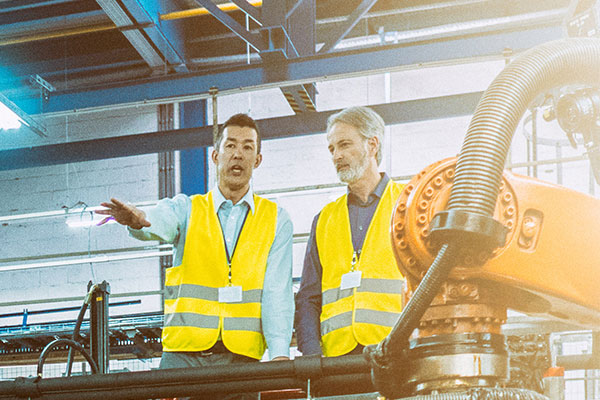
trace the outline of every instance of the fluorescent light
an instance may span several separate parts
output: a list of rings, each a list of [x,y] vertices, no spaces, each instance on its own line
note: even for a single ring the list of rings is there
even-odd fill
[[[69,215],[66,219],[66,223],[69,227],[74,228],[95,226],[108,216],[104,215],[96,214],[90,211],[85,211],[73,215]],[[115,223],[116,221],[113,219],[109,219],[105,224]]]
[[[19,129],[22,123],[29,127],[33,131],[40,136],[45,137],[46,135],[46,128],[42,125],[38,123],[9,99],[0,92],[0,129]]]
[[[167,250],[163,251],[154,251],[140,252],[133,254],[107,255],[101,255],[92,257],[67,260],[62,260],[41,262],[25,264],[0,265],[0,272],[18,270],[53,267],[60,266],[76,265],[92,263],[100,263],[138,259],[149,258],[163,256],[173,255],[173,250]]]
[[[19,129],[22,124],[21,120],[16,113],[15,113],[3,103],[0,103],[0,129],[4,130],[15,129]]]

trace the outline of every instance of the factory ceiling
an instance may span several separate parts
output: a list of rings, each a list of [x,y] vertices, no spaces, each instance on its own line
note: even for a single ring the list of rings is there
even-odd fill
[[[30,0],[0,0],[0,92],[29,115],[58,115],[75,111],[108,109],[141,104],[157,104],[210,98],[211,88],[221,95],[265,88],[279,88],[297,115],[315,112],[315,82],[351,76],[475,58],[507,57],[543,42],[564,36],[562,24],[570,8],[571,0],[402,0]],[[12,161],[6,161],[0,169],[12,169]],[[12,155],[22,160],[25,153],[17,152]],[[0,151],[5,160],[10,160],[6,151]]]
[[[354,52],[405,46],[409,43],[445,40],[504,31],[559,25],[568,7],[569,0],[508,1],[504,0],[453,0],[445,1],[423,0],[402,1],[394,0],[236,0],[231,2],[203,0],[5,0],[0,2],[1,92],[33,114],[87,107],[74,102],[52,107],[52,99],[68,93],[84,93],[100,88],[121,88],[144,82],[149,85],[146,91],[166,80],[177,83],[179,78],[191,78],[239,70],[254,73],[260,69],[262,82],[285,83],[299,78],[289,74],[289,68],[280,68],[292,61],[316,59]],[[111,91],[110,100],[104,98],[106,105],[143,99],[143,92],[135,99]],[[202,94],[193,91],[177,93],[175,88],[168,96]],[[240,82],[231,82],[232,87],[246,85],[242,72]],[[345,70],[352,72],[354,66],[348,65]],[[310,82],[310,74],[301,79]],[[405,63],[400,56],[398,64]]]

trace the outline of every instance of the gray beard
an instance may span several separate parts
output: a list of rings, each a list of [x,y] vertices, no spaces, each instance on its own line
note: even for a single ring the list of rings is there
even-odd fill
[[[337,171],[338,178],[343,182],[350,184],[355,182],[362,177],[368,166],[368,161],[365,153],[365,156],[361,159],[361,163],[355,167],[351,167],[345,170]]]

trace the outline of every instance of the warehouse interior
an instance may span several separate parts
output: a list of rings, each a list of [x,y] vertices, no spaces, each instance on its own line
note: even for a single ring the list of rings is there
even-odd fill
[[[15,382],[18,377],[35,377],[42,349],[54,339],[71,337],[89,285],[103,285],[110,296],[105,342],[110,354],[109,373],[156,370],[160,356],[165,270],[173,265],[171,244],[136,241],[119,224],[98,225],[100,203],[114,197],[145,208],[178,193],[205,193],[215,185],[215,168],[210,159],[214,127],[236,113],[246,113],[257,120],[263,135],[263,163],[253,174],[252,189],[289,211],[294,227],[294,289],[298,289],[311,222],[322,207],[346,192],[331,162],[325,131],[328,116],[348,106],[368,106],[381,115],[386,123],[381,169],[397,182],[408,183],[429,165],[458,155],[482,95],[500,73],[528,50],[570,37],[600,37],[600,1],[575,0],[346,0],[0,0],[0,97],[2,118],[14,110],[20,118],[20,128],[0,128],[0,398],[6,395],[1,384]],[[566,221],[565,231],[577,233],[575,248],[560,248],[562,270],[549,281],[563,294],[585,288],[600,287],[600,266],[593,251],[598,212],[592,208],[600,191],[596,136],[600,112],[599,73],[590,84],[578,68],[571,68],[572,82],[535,94],[516,124],[503,167],[511,174],[527,176],[568,190],[569,209],[552,210]],[[559,394],[566,400],[600,400],[600,295],[580,290],[586,304],[560,305],[560,314],[510,309],[501,332],[507,337],[512,385],[544,393],[544,375],[550,367],[563,367]],[[46,359],[42,378],[65,377],[68,349],[60,346]],[[566,132],[558,104],[561,98],[576,99],[576,94],[585,99],[563,121],[571,122],[572,131]],[[263,398],[311,398],[305,387]],[[82,343],[88,347],[93,335],[88,313],[81,324]],[[89,364],[79,355],[72,366],[74,376],[90,374]],[[525,274],[537,274],[544,266],[514,265]],[[568,226],[573,215],[588,223],[584,226]],[[592,125],[576,125],[584,114],[592,117]],[[293,355],[301,356],[292,341]]]

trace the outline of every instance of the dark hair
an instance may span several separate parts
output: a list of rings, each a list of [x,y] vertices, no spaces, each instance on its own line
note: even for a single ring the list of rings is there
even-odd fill
[[[256,123],[256,121],[246,114],[240,113],[232,116],[224,123],[218,131],[217,135],[213,138],[213,142],[215,150],[219,152],[220,145],[223,137],[223,133],[225,129],[229,126],[248,127],[255,130],[257,134],[257,154],[260,154],[261,148],[261,135]]]

